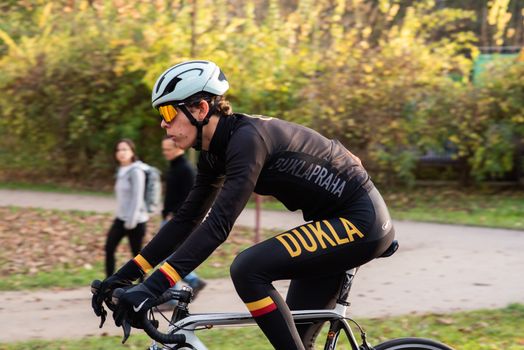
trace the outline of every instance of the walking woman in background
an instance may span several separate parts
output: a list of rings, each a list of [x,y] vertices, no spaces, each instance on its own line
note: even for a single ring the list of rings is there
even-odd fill
[[[123,237],[127,236],[129,241],[133,256],[135,256],[141,251],[142,243],[146,230],[146,223],[149,218],[144,200],[145,184],[145,173],[136,155],[134,143],[128,139],[121,139],[116,143],[114,151],[115,159],[119,165],[118,171],[116,177],[115,190],[117,202],[117,207],[116,216],[108,233],[105,247],[106,259],[106,275],[110,276],[114,273],[115,263],[115,252],[118,245]]]

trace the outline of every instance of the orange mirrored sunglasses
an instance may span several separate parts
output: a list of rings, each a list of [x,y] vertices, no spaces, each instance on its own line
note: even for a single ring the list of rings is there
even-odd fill
[[[159,107],[159,112],[161,116],[166,123],[169,123],[174,120],[177,114],[177,111],[173,105],[165,105]]]

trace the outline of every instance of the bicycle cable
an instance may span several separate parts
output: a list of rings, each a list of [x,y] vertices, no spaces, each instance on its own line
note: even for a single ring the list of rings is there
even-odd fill
[[[175,331],[183,330],[192,331],[196,331],[208,329],[210,328],[207,326],[198,327],[194,328],[187,328],[176,326],[176,324],[174,323],[164,315],[165,314],[156,307],[153,308],[162,316],[162,317],[168,324],[170,326],[174,327]],[[154,315],[152,311],[151,310],[151,314],[154,321]]]
[[[361,337],[363,344],[364,347],[365,345],[365,348],[369,349],[375,349],[372,347],[370,348],[370,346],[367,342],[366,335],[366,333],[362,327],[354,320],[350,318],[344,317],[342,319],[350,321],[355,324],[358,328],[360,332]]]
[[[159,344],[162,344],[163,348],[167,348],[169,350],[174,350],[176,349],[166,344],[162,343]]]

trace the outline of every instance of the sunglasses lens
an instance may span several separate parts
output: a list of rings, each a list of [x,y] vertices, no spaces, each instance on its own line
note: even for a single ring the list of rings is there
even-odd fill
[[[159,107],[159,110],[160,114],[166,123],[170,123],[176,116],[177,112],[173,105],[167,105],[165,106],[163,106]]]

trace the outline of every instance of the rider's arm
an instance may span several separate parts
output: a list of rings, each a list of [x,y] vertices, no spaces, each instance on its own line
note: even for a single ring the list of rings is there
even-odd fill
[[[226,152],[226,179],[222,188],[206,219],[187,239],[168,260],[181,276],[184,276],[193,270],[211,254],[228,236],[234,223],[249,199],[254,189],[256,182],[264,164],[268,153],[264,142],[255,130],[247,129],[232,138]]]
[[[223,182],[223,177],[213,171],[209,166],[206,161],[201,158],[198,167],[198,172],[194,186],[188,195],[184,203],[177,212],[174,218],[164,225],[155,236],[142,250],[139,256],[146,260],[147,264],[153,267],[170,255],[180,243],[184,241],[191,232],[204,218],[212,204]]]
[[[159,293],[175,283],[193,270],[209,256],[219,245],[225,241],[235,221],[243,209],[254,189],[257,180],[266,160],[268,153],[266,146],[260,136],[255,130],[248,129],[236,135],[230,140],[226,154],[226,179],[222,188],[207,217],[201,225],[193,231],[183,243],[168,259],[146,282],[149,288],[154,289]]]

